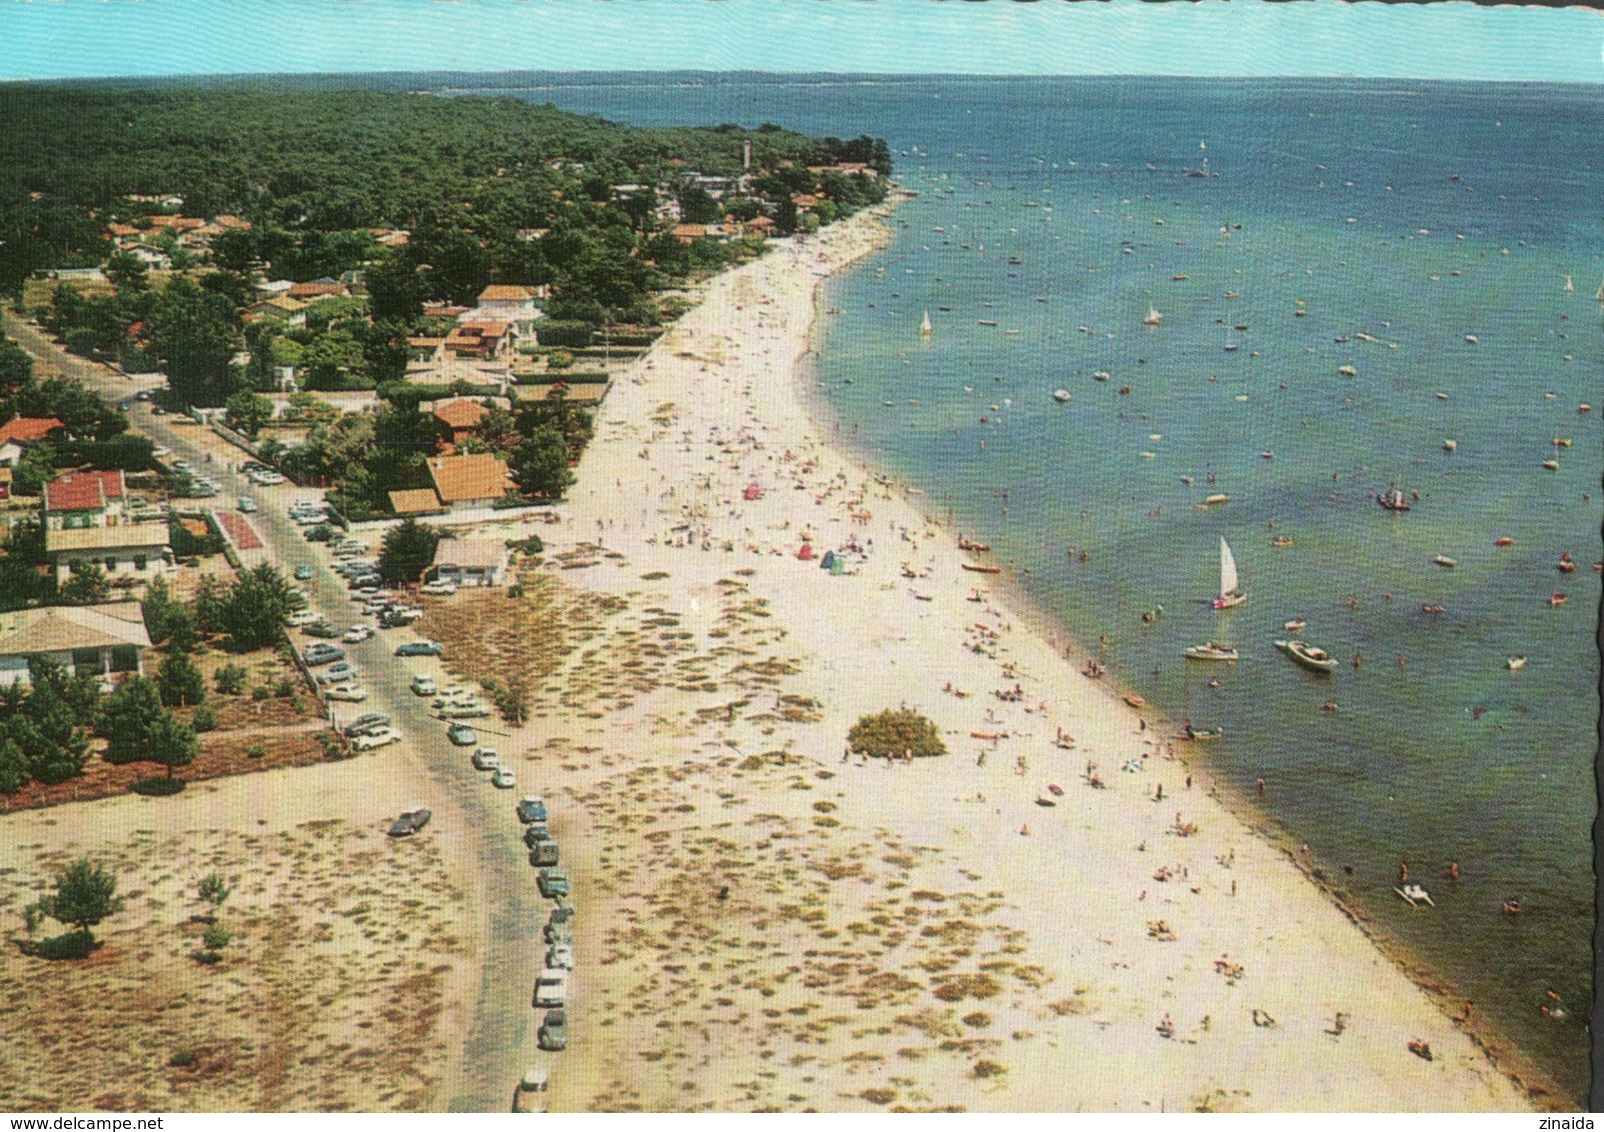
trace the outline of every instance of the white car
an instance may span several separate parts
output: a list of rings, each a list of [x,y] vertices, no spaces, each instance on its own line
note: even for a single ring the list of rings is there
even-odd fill
[[[360,702],[366,699],[369,693],[365,688],[354,684],[342,684],[326,690],[325,695],[330,700],[352,702]]]
[[[365,625],[355,625],[346,630],[341,639],[347,643],[361,643],[375,636],[375,631],[372,627]]]
[[[352,749],[359,751],[366,751],[375,749],[401,740],[401,734],[393,728],[385,727],[356,737],[351,741]]]
[[[495,771],[491,779],[492,785],[497,788],[510,789],[516,787],[516,779],[513,770],[502,768]]]
[[[287,627],[302,627],[322,619],[322,614],[310,609],[302,609],[286,616],[284,620]]]
[[[432,677],[424,676],[417,676],[411,681],[411,689],[414,694],[421,696],[429,696],[434,694],[436,690],[436,683]]]
[[[501,770],[497,753],[487,748],[480,748],[472,757],[472,764],[476,770],[485,771],[497,771]]]
[[[458,588],[456,584],[446,581],[432,581],[419,587],[421,593],[440,596],[449,596],[457,592]]]

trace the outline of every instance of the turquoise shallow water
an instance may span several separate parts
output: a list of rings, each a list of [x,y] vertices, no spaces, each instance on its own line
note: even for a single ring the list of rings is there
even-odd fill
[[[929,501],[1015,562],[1032,597],[1081,642],[1109,638],[1104,664],[1171,716],[1227,730],[1206,753],[1213,774],[1246,794],[1264,776],[1269,819],[1382,934],[1452,986],[1579,1096],[1586,1091],[1597,694],[1604,347],[1598,289],[1604,245],[1592,141],[1604,133],[1596,88],[1316,81],[1078,80],[754,80],[674,86],[641,78],[545,88],[523,96],[644,124],[772,121],[812,132],[887,136],[903,182],[921,194],[898,210],[893,245],[828,287],[818,375],[843,427],[875,462],[927,490]],[[1307,618],[1305,637],[1344,661],[1330,678],[1296,669],[1272,645],[1291,616]],[[1229,612],[1211,611],[1220,535],[1234,547],[1249,601]],[[1212,638],[1242,651],[1233,666],[1186,664],[1181,649]],[[1416,912],[1392,895],[1400,860],[1438,904]],[[1383,512],[1372,497],[1394,483],[1420,497],[1407,515]],[[916,327],[928,308],[937,333],[921,340]],[[1555,569],[1563,551],[1581,564],[1570,576]],[[1216,491],[1230,503],[1198,509]]]

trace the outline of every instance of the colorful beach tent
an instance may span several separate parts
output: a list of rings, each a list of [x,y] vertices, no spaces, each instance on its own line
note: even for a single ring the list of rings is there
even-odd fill
[[[814,556],[813,548],[810,543],[804,542],[797,553],[797,559],[804,561],[810,561]]]

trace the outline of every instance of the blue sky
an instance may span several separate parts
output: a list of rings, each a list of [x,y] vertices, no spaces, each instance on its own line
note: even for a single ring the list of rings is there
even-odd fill
[[[1604,16],[1588,10],[1476,6],[1462,2],[1399,5],[1322,0],[1287,5],[1241,0],[1166,3],[944,2],[933,0],[0,0],[0,79],[261,72],[361,72],[407,70],[711,70],[929,72],[1024,74],[1341,75],[1445,79],[1598,82],[1604,79]]]

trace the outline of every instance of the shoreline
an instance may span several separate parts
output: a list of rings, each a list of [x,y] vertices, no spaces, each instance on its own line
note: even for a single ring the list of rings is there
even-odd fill
[[[1030,1078],[982,1086],[988,1061],[928,1089],[928,1097],[963,1095],[963,1107],[1041,1110],[1235,1106],[1271,1110],[1526,1108],[1532,1102],[1346,914],[1286,863],[1276,843],[1189,775],[1166,741],[1108,687],[1095,692],[1010,584],[972,606],[954,537],[905,488],[850,450],[812,410],[808,374],[825,280],[884,245],[883,205],[712,280],[702,301],[632,368],[603,409],[569,506],[568,530],[654,582],[649,596],[683,616],[733,586],[760,597],[803,678],[822,704],[807,728],[744,727],[734,712],[675,743],[660,723],[695,700],[669,691],[650,700],[658,712],[569,722],[647,774],[677,752],[700,759],[698,773],[717,774],[696,751],[761,743],[780,747],[837,789],[814,853],[834,853],[864,830],[914,837],[951,873],[993,886],[1018,950],[1041,956],[1031,968],[1087,997],[1047,1004],[1025,993],[1008,1004],[1036,1063]],[[857,714],[901,701],[926,712],[954,740],[950,756],[905,768],[870,768],[824,757]],[[627,1028],[608,1034],[607,1060],[562,1099],[591,1108],[617,1104],[623,1082],[650,1107],[682,1105],[628,1071]],[[630,920],[651,897],[635,865],[603,862],[602,887],[613,915]],[[868,540],[847,581],[795,561],[804,535],[823,547]],[[635,953],[635,971],[598,978],[604,997],[656,981],[651,959]],[[1251,1013],[1231,989],[1243,955],[1262,969]],[[1243,1049],[1200,1060],[1187,1047],[1218,1040],[1223,1027]],[[1076,899],[1063,907],[1030,894],[1050,874]],[[1443,1050],[1422,1079],[1404,1038]],[[884,975],[887,985],[920,987],[924,961]],[[1005,684],[1030,685],[1027,693],[990,702],[1000,668]],[[793,798],[774,789],[763,798],[766,820]],[[618,589],[589,569],[569,576],[582,586]],[[1048,741],[1053,726],[1078,737],[1068,753]],[[1367,1035],[1344,1040],[1345,1020],[1362,1017]],[[995,811],[968,822],[953,804]],[[827,900],[853,900],[833,885]]]
[[[1453,977],[1436,973],[1403,942],[1390,936],[1373,916],[1350,903],[1327,879],[1321,866],[1299,856],[1297,839],[1270,808],[1215,774],[1207,749],[1182,747],[1173,757],[1199,780],[1205,792],[1248,831],[1281,856],[1429,1000],[1458,1031],[1466,1035],[1520,1092],[1586,1106],[1587,1097],[1569,1097],[1553,1076],[1512,1037],[1482,1015],[1473,1026],[1464,1023],[1451,1012],[1452,1001],[1462,999]],[[826,315],[825,286],[889,244],[896,234],[888,228],[876,248],[838,266],[829,276],[819,279],[814,289],[814,316],[794,372],[796,398],[808,415],[820,440],[868,477],[899,493],[903,503],[949,537],[953,556],[964,554],[957,546],[958,533],[921,490],[892,471],[878,466],[870,453],[850,439],[829,402],[816,369],[821,324]],[[1075,637],[1030,590],[1028,581],[1010,564],[984,584],[996,593],[988,599],[1034,633],[1078,673],[1087,662],[1102,660],[1101,652]],[[1106,698],[1108,709],[1171,731],[1178,725],[1160,706],[1149,702],[1139,709],[1124,702],[1124,696],[1136,688],[1123,686],[1112,668],[1100,678],[1083,681]],[[905,196],[892,196],[875,214],[888,219]]]

